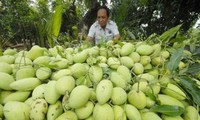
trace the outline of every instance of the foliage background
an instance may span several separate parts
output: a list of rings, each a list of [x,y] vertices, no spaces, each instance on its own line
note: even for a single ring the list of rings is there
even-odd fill
[[[57,44],[67,45],[68,44],[80,42],[86,36],[78,37],[78,33],[82,33],[83,35],[87,35],[87,32],[92,23],[96,20],[96,10],[99,5],[108,5],[107,0],[39,0],[35,1],[29,0],[2,0],[0,4],[0,33],[1,47],[17,47],[16,45],[23,43],[23,46],[25,46],[29,49],[32,45],[36,44],[47,47],[52,47]],[[123,40],[145,40],[149,36],[153,34],[161,35],[165,31],[182,23],[181,31],[186,32],[194,26],[199,17],[200,9],[200,0],[177,0],[173,1],[157,0],[111,0],[110,6],[111,12],[111,18],[117,23]],[[60,4],[60,10],[55,13],[56,9]],[[58,17],[60,13],[61,17]],[[55,35],[56,32],[59,35]],[[55,28],[55,23],[57,25]]]

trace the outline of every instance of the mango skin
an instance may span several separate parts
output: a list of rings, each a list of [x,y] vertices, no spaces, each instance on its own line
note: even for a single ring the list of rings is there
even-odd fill
[[[136,63],[140,61],[141,57],[139,54],[140,53],[135,52],[131,52],[133,53],[129,54],[129,58],[130,56],[135,64]]]
[[[139,45],[136,49],[136,52],[139,53],[139,54],[145,56],[143,55],[147,55],[147,56],[151,54],[153,51],[153,47],[149,45],[145,44],[141,44],[143,45]]]
[[[111,69],[115,69],[116,70],[120,65],[120,60],[116,57],[109,57],[107,60],[107,64]]]
[[[114,87],[120,87],[124,89],[127,89],[128,81],[127,83],[126,78],[119,73],[115,71],[113,71],[110,76],[110,80],[112,81]]]
[[[147,103],[146,104],[147,99],[146,101],[146,96],[142,91],[138,91],[134,89],[132,90],[128,93],[128,102],[132,105],[136,107],[137,109],[141,109],[145,108]]]
[[[186,99],[186,95],[179,87],[174,84],[170,83],[168,83],[166,88],[165,88],[161,91],[165,94],[175,98],[179,100],[185,100]]]
[[[71,76],[65,76],[61,77],[61,78],[57,80],[56,84],[55,88],[56,86],[56,90],[59,94],[64,95],[65,95],[66,92],[70,92],[74,89],[75,85],[75,79]]]
[[[31,104],[30,115],[30,119],[33,120],[41,120],[45,119],[47,111],[48,111],[48,104],[45,99],[37,99]]]
[[[63,113],[58,117],[54,120],[78,120],[78,118],[74,111],[68,110],[70,111],[67,111]]]
[[[92,115],[93,110],[94,106],[94,104],[90,101],[88,101],[85,106],[84,106],[80,108],[75,109],[75,112],[79,119],[85,119]]]
[[[86,75],[87,71],[85,70],[87,69],[85,65],[80,63],[76,63],[74,64],[70,67],[70,68],[72,75],[74,78],[78,78],[82,76]]]
[[[50,68],[46,67],[40,67],[40,68],[36,70],[36,77],[42,81],[44,81],[50,77],[52,73],[52,70]]]
[[[39,85],[35,88],[34,89],[32,92],[32,96],[31,96],[33,100],[35,100],[39,98],[44,98],[44,92],[46,85],[46,83],[42,83],[44,84]]]
[[[120,105],[124,104],[127,100],[127,94],[125,90],[123,88],[119,87],[114,87],[113,90],[111,97],[112,104],[115,105]]]
[[[128,83],[132,83],[132,76],[131,72],[129,68],[123,65],[120,65],[117,70],[117,72],[123,76],[124,76],[124,77]]]
[[[121,106],[115,105],[112,107],[114,112],[114,116],[115,120],[127,120],[127,118],[124,110]]]
[[[0,72],[0,77],[1,75],[0,80],[0,89],[7,90],[12,90],[11,86],[10,88],[10,83],[14,82],[15,80],[12,75],[8,74],[9,73]]]
[[[183,108],[184,108],[186,107],[182,104],[184,103],[182,103],[178,100],[170,96],[162,94],[158,94],[158,101],[160,105],[174,105],[179,106]]]
[[[172,116],[162,115],[161,118],[162,116],[162,120],[185,120],[180,116]]]
[[[90,97],[91,93],[91,91],[87,86],[83,85],[78,85],[80,86],[76,86],[71,92],[69,97],[68,102],[69,107],[74,108],[79,108],[85,105],[88,101]]]
[[[119,58],[121,64],[125,66],[130,69],[133,67],[134,63],[132,59],[130,58],[132,57],[124,56]]]
[[[18,91],[14,92],[5,97],[3,101],[3,104],[5,104],[9,101],[18,101],[23,102],[28,98],[31,93],[30,91]]]
[[[12,73],[12,69],[11,65],[5,62],[0,62],[0,72],[2,72],[10,74]]]
[[[152,112],[143,112],[145,113],[141,113],[142,119],[143,120],[162,120],[156,113]]]
[[[134,63],[134,65],[132,71],[136,74],[138,75],[144,73],[144,66],[140,63]]]
[[[4,105],[3,110],[4,115],[7,120],[29,120],[30,118],[29,119],[30,107],[28,105],[22,102],[14,101],[10,101],[8,102]]]
[[[41,84],[41,82],[38,78],[32,77],[28,77],[30,78],[25,78],[15,81],[9,84],[11,85],[9,85],[12,89],[17,90],[22,90],[23,91],[32,90],[36,87]]]
[[[63,113],[63,110],[61,101],[57,101],[55,104],[50,104],[48,108],[47,115],[47,120],[54,120]]]
[[[44,97],[46,101],[50,104],[55,104],[58,99],[60,98],[61,94],[57,93],[56,89],[55,85],[56,87],[56,82],[58,81],[49,81],[46,85],[44,89]]]
[[[26,78],[35,77],[36,73],[35,68],[34,68],[30,66],[25,66],[23,67],[22,67],[18,70],[16,71],[15,76],[16,80],[18,80]]]
[[[185,111],[183,115],[183,119],[186,120],[198,120],[199,113],[198,112],[196,108],[192,106],[187,106],[185,109]]]
[[[93,111],[93,119],[96,120],[114,120],[114,113],[112,107],[108,104],[107,103],[100,105],[102,104],[97,103],[97,105],[96,103]]]
[[[105,80],[107,79],[100,81],[98,85],[97,84],[96,92],[96,96],[98,103],[103,104],[107,102],[111,97],[113,89],[113,85],[111,81],[109,80]]]
[[[12,65],[14,63],[15,59],[15,57],[11,55],[2,55],[4,56],[0,56],[0,62],[4,62],[9,64]]]
[[[131,43],[125,43],[122,47],[120,51],[120,55],[122,56],[126,56],[130,54],[135,50],[135,46]]]
[[[89,77],[90,77],[92,81],[97,83],[101,81],[103,77],[103,70],[100,66],[96,65],[94,65],[90,67],[89,70]]]
[[[45,49],[37,45],[34,46],[27,52],[26,57],[32,60],[34,60],[39,57],[44,55],[44,51]]]
[[[142,120],[141,114],[140,113],[137,108],[130,104],[127,104],[124,106],[125,108],[124,107],[126,115],[129,120]]]

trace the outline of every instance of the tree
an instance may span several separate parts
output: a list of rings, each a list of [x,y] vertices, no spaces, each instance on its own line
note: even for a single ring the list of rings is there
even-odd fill
[[[15,44],[22,41],[26,44],[26,38],[32,46],[32,42],[39,44],[46,47],[46,41],[49,40],[52,32],[51,22],[53,21],[51,19],[55,10],[57,3],[62,1],[62,17],[58,17],[61,19],[54,20],[61,23],[60,28],[57,28],[56,36],[53,41],[57,43],[57,40],[59,40],[63,33],[68,33],[63,35],[63,37],[69,36],[72,40],[77,39],[77,26],[82,26],[86,25],[88,30],[89,28],[96,19],[97,9],[99,5],[107,5],[107,0],[42,0],[38,0],[36,5],[32,6],[31,0],[2,0],[0,6],[0,36],[1,42],[9,41]],[[172,27],[182,24],[182,31],[186,31],[191,28],[199,17],[200,9],[200,0],[177,0],[173,1],[157,0],[111,0],[111,18],[118,24],[119,30],[122,35],[122,39],[136,39],[140,38],[145,40],[147,37],[153,33],[160,34]],[[0,45],[3,46],[2,42]],[[65,42],[67,40],[64,38]],[[78,28],[81,30],[81,27]]]
[[[62,26],[65,25],[69,26],[72,25],[69,21],[65,21],[62,17],[64,12],[68,14],[66,16],[71,15],[71,20],[71,21],[75,20],[72,17],[76,17],[76,13],[72,15],[68,11],[66,10],[71,10],[76,12],[76,8],[72,10],[70,6],[68,5],[71,5],[71,0],[58,0],[54,1],[50,0],[39,0],[35,2],[33,2],[29,0],[15,0],[14,2],[11,0],[6,0],[2,1],[2,8],[0,12],[0,17],[3,19],[0,19],[0,32],[1,40],[4,41],[9,41],[9,43],[17,44],[22,42],[30,48],[32,44],[37,44],[45,47],[54,46],[56,42],[57,43],[58,36],[60,32],[63,32],[62,29],[60,31],[61,26],[62,20],[64,21],[62,25]],[[67,32],[69,27],[64,31]],[[26,41],[24,40],[28,40],[28,46]],[[1,46],[3,46],[2,43]]]
[[[76,33],[77,28],[78,29],[77,27],[80,20],[78,15],[77,10],[78,9],[76,3],[75,5],[76,0],[74,0],[70,3],[68,3],[67,8],[65,5],[66,9],[64,11],[62,16],[63,16],[61,29],[61,33],[67,33],[67,37],[68,36],[72,39],[76,39],[78,33]]]
[[[129,30],[133,33],[135,38],[137,38],[141,37],[140,35],[145,38],[153,33],[161,34],[165,31],[171,28],[180,24],[183,24],[182,27],[183,32],[187,31],[188,29],[192,27],[197,20],[200,12],[200,1],[198,0],[177,0],[173,1],[157,0],[123,0],[125,1],[117,0],[112,0],[113,4],[113,11],[115,11],[115,15],[116,21],[119,26],[121,31],[119,32],[123,32],[123,29]]]
[[[18,43],[19,41],[33,38],[34,35],[31,33],[35,33],[35,31],[34,29],[30,29],[28,28],[32,28],[35,26],[32,24],[34,17],[33,15],[32,17],[31,11],[29,8],[30,1],[28,0],[14,0],[16,1],[8,0],[4,0],[0,3],[2,3],[0,14],[0,36],[1,42],[3,42],[2,45],[9,41],[12,43]]]

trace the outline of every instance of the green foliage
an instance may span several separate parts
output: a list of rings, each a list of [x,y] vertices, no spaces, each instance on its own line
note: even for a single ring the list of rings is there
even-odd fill
[[[14,44],[19,44],[17,43],[26,42],[23,40],[28,40],[28,44],[32,45],[32,43],[40,45],[45,47],[54,46],[54,44],[58,44],[57,39],[60,34],[61,31],[61,33],[68,32],[73,33],[72,26],[76,26],[79,20],[80,19],[76,16],[83,14],[80,9],[78,10],[77,10],[74,2],[76,1],[72,0],[67,0],[69,1],[62,0],[52,1],[44,0],[40,0],[36,2],[32,2],[28,0],[16,0],[14,3],[12,0],[2,1],[2,8],[0,12],[0,17],[3,19],[0,19],[0,28],[2,28],[0,31],[0,36],[2,41],[2,45],[3,47],[5,42],[10,42]],[[75,14],[71,14],[70,9],[71,11],[71,6],[75,6],[74,7],[73,11]],[[58,10],[56,6],[59,4],[63,7]],[[66,15],[66,17],[71,19],[62,19],[63,15]],[[77,35],[73,34],[73,40]],[[80,13],[76,14],[76,10]],[[57,9],[55,14],[54,11],[55,9]]]
[[[81,20],[86,13],[95,3],[99,2],[103,4],[107,4],[107,0],[59,0],[55,1],[51,0],[39,0],[35,2],[31,2],[30,0],[4,0],[0,6],[0,38],[3,46],[5,46],[5,43],[9,41],[10,42],[16,44],[20,42],[26,42],[25,40],[29,40],[28,42],[31,46],[33,43],[48,47],[54,45],[49,45],[50,39],[56,44],[70,42],[74,40],[78,41],[78,32],[80,32],[79,25],[82,21]],[[192,27],[197,19],[200,12],[198,4],[198,0],[192,0],[192,2],[187,1],[182,3],[182,0],[177,0],[172,2],[168,1],[148,0],[111,0],[111,7],[112,19],[117,22],[117,24],[123,40],[138,40],[142,41],[152,34],[160,35],[161,34],[173,27],[182,24],[182,25],[177,28],[182,30],[181,31],[185,32]],[[199,30],[195,32],[191,30],[192,38],[189,36],[182,36],[179,31],[170,37],[170,42],[182,42],[186,37],[190,39],[191,43],[189,47],[192,52],[197,52],[196,48],[196,44],[198,39]],[[60,14],[57,20],[52,20],[52,15],[59,1],[62,5],[62,19]],[[54,26],[61,26],[54,29],[57,35],[53,40],[52,37],[52,29],[49,24],[53,23],[53,21],[57,21],[57,23],[61,23]],[[194,54],[198,55],[198,53],[194,53]]]
[[[62,9],[63,11],[62,4],[58,4],[57,6],[56,4],[55,11],[52,16],[51,20],[53,21],[49,23],[52,23],[50,24],[51,26],[51,30],[49,34],[50,38],[49,36],[50,39],[49,40],[50,47],[54,47],[55,44],[53,43],[55,38],[57,40],[60,30],[62,21],[62,13],[63,13]]]
[[[41,46],[45,46],[45,42],[47,37],[47,21],[49,18],[50,14],[49,5],[48,7],[48,3],[49,2],[40,0],[36,6],[31,8],[34,14],[35,18],[34,23],[35,21],[35,26],[37,30],[37,34],[36,34],[39,38],[37,39],[39,39],[38,43],[35,44],[39,44]]]
[[[175,26],[182,24],[181,29],[185,32],[191,28],[194,24],[198,18],[200,11],[198,8],[200,7],[199,4],[198,0],[194,0],[191,2],[187,0],[183,2],[182,0],[176,0],[172,2],[171,1],[149,0],[123,0],[125,1],[117,0],[113,0],[114,2],[112,9],[113,10],[115,14],[114,15],[116,19],[116,21],[120,28],[121,33],[124,34],[123,29],[125,28],[133,34],[133,35],[132,35],[128,35],[131,39],[134,34],[135,39],[144,39],[146,38],[153,33],[160,34]],[[125,35],[129,34],[126,31]],[[122,21],[118,20],[120,19],[124,19]],[[128,4],[128,6],[125,5]]]
[[[175,37],[180,29],[181,25],[179,25],[177,26],[172,28],[167,31],[164,32],[164,34],[163,32],[161,36],[158,37],[163,41],[165,41],[170,42],[168,41]]]
[[[199,29],[191,29],[187,32],[185,34],[181,34],[179,27],[181,26],[177,26],[169,30],[164,32],[163,34],[159,36],[160,41],[162,41],[162,44],[167,45],[164,47],[168,47],[166,49],[170,52],[172,56],[170,58],[167,64],[167,69],[172,73],[171,76],[177,84],[179,84],[183,90],[187,92],[188,100],[197,106],[200,106],[200,100],[199,91],[200,91],[199,87],[196,82],[199,82],[199,78],[198,76],[200,69],[200,60],[199,62],[200,57],[200,53],[199,48],[200,46],[198,38],[199,38]],[[185,63],[187,67],[181,70],[179,68],[179,64],[181,61]],[[181,38],[178,41],[177,38]]]
[[[177,68],[182,58],[184,48],[180,48],[178,49],[173,52],[171,57],[168,63],[168,66],[167,66],[171,73],[173,73]]]
[[[114,19],[118,25],[118,29],[119,29],[121,33],[122,31],[122,30],[125,26],[124,25],[126,21],[125,19],[127,15],[127,10],[129,6],[129,3],[128,2],[125,2],[121,3],[121,5],[113,10],[113,14],[112,19]],[[119,3],[115,2],[113,3],[113,7],[117,6],[117,4]]]
[[[200,89],[196,83],[196,82],[193,78],[185,76],[182,76],[178,79],[180,79],[180,82],[179,83],[184,90],[187,91],[188,95],[190,96],[190,100],[194,102],[194,104],[197,104],[195,105],[200,106],[200,95],[199,93]]]
[[[155,112],[160,113],[171,116],[178,116],[184,113],[185,110],[183,110],[185,109],[179,106],[165,105],[157,105],[152,107],[151,106],[150,111],[151,111]]]
[[[34,29],[30,29],[28,28],[33,27],[33,24],[31,24],[34,17],[33,15],[32,17],[31,11],[29,8],[29,4],[30,4],[28,0],[17,0],[13,2],[12,0],[5,0],[7,1],[2,1],[2,8],[0,12],[0,33],[1,40],[5,42],[6,41],[10,40],[13,43],[17,42],[21,38],[27,39],[28,38],[32,38],[34,35],[29,33],[34,33],[35,31]]]

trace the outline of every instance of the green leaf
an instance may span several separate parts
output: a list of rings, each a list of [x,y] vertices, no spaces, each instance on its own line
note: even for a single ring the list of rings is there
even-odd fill
[[[161,41],[166,41],[170,40],[175,37],[177,33],[182,25],[178,25],[178,26],[172,28],[166,31],[159,37]]]
[[[121,41],[117,41],[117,43],[118,45],[123,46],[124,45]]]
[[[184,48],[180,48],[178,49],[172,53],[172,57],[171,55],[169,62],[168,60],[167,66],[171,73],[177,68],[182,58]]]
[[[145,6],[148,5],[148,0],[140,0],[140,3]]]
[[[190,64],[187,71],[186,72],[186,73],[195,74],[199,72],[200,70],[200,63],[195,63],[191,65]]]
[[[105,79],[109,78],[112,72],[112,70],[110,68],[106,67],[102,67],[103,71],[103,78]]]
[[[193,54],[194,55],[200,58],[200,48],[198,47],[197,46]]]
[[[151,91],[144,93],[150,98],[155,101],[156,101],[156,97],[154,93],[152,92],[154,91]],[[151,87],[151,89],[152,89],[152,88]]]
[[[171,116],[178,116],[184,113],[185,110],[183,110],[185,109],[179,106],[165,105],[157,105],[152,107],[151,106],[150,111],[160,113]]]
[[[183,36],[180,36],[175,38],[170,41],[171,43],[175,43],[176,42],[181,43],[186,40],[189,40],[187,38]]]
[[[52,34],[56,39],[58,36],[60,31],[62,19],[62,8],[63,10],[62,5],[57,5],[55,8],[55,13],[53,15],[52,32]]]
[[[179,83],[182,88],[191,96],[191,100],[196,104],[199,106],[200,106],[200,96],[199,92],[200,94],[200,89],[197,84],[196,81],[189,77],[185,76],[181,76],[180,78],[179,76],[179,81],[180,79]]]

